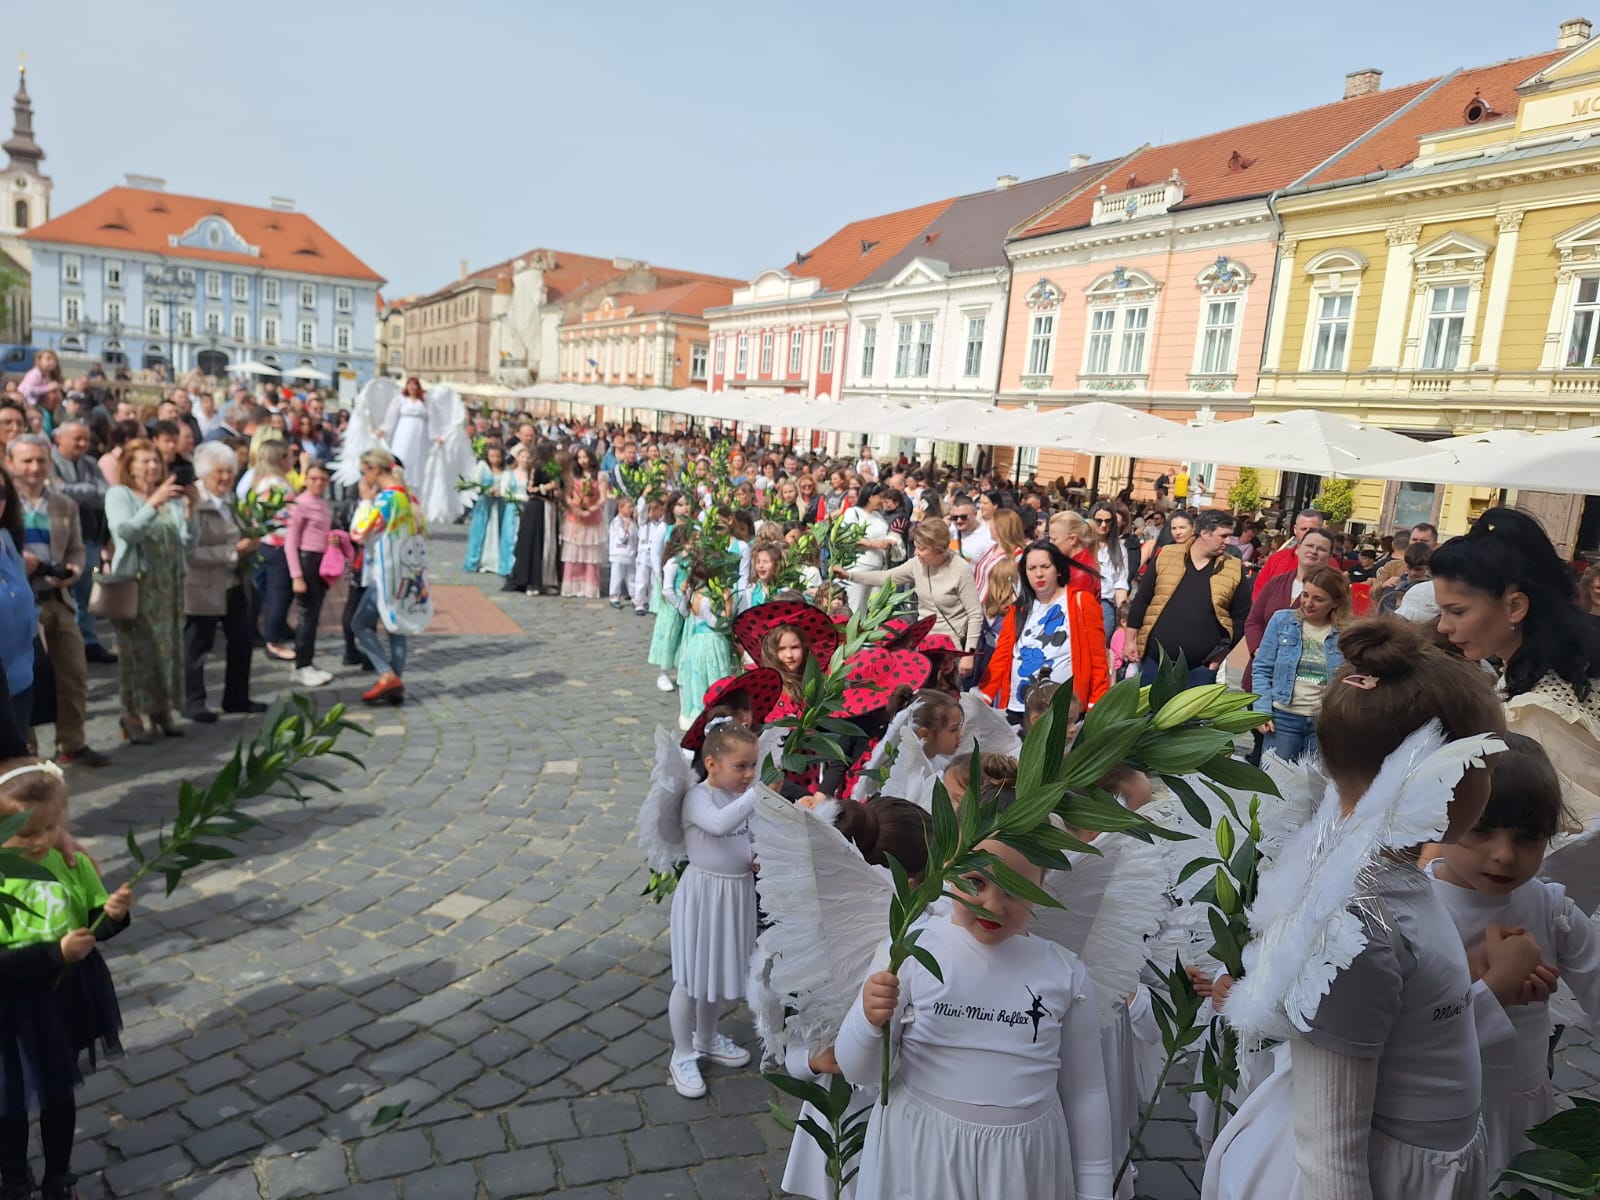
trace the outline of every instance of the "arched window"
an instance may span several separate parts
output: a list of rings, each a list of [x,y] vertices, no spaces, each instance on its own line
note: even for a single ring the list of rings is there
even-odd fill
[[[14,224],[17,229],[22,230],[30,228],[30,215],[29,202],[25,199],[17,199],[14,206]]]
[[[1123,390],[1142,385],[1142,377],[1146,375],[1153,309],[1162,285],[1141,270],[1119,266],[1097,278],[1085,291],[1088,310],[1088,330],[1082,374],[1084,386],[1105,390]]]

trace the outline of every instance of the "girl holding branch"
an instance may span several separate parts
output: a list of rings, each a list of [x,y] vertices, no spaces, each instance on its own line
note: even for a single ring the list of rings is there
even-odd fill
[[[76,1118],[73,1090],[82,1080],[77,1061],[84,1050],[94,1063],[96,1042],[110,1055],[120,1055],[121,1015],[108,971],[96,945],[126,928],[133,894],[126,884],[108,896],[91,859],[80,851],[69,865],[61,850],[68,797],[59,767],[33,758],[0,762],[0,823],[12,831],[5,845],[43,868],[40,879],[7,875],[0,889],[27,908],[11,907],[9,926],[0,926],[0,1197],[32,1198],[35,1194],[28,1158],[30,1116],[37,1116],[45,1164],[41,1200],[76,1200],[71,1157]]]

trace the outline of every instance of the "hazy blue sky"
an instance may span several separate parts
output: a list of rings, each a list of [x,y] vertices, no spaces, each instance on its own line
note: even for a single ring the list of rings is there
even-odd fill
[[[841,2],[398,0],[159,1],[133,6],[85,0],[11,0],[4,39],[27,53],[37,130],[60,213],[136,172],[167,178],[169,190],[256,204],[286,194],[389,279],[391,295],[443,286],[464,257],[476,268],[540,245],[745,277],[788,259],[850,220],[992,185],[1001,172],[1027,177],[1061,169],[1072,152],[1106,156],[1340,98],[1346,71],[1377,66],[1391,85],[1554,47],[1559,21],[1583,9],[1575,0],[1433,3],[1357,0],[1316,6],[1216,0],[1204,3]]]

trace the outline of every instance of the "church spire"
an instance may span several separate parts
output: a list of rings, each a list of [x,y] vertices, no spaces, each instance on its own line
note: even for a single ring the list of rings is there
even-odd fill
[[[46,156],[34,139],[32,124],[33,111],[31,101],[26,89],[25,64],[19,66],[19,86],[14,98],[14,120],[12,136],[0,146],[8,154],[11,166],[24,168],[37,175],[39,171],[38,163]]]

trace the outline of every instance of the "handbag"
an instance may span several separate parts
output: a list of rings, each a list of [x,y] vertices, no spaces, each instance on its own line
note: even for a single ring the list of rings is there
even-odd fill
[[[97,571],[93,577],[88,609],[91,615],[116,621],[125,621],[135,619],[138,609],[138,583],[136,579],[114,580]]]
[[[333,531],[319,562],[319,575],[330,586],[341,578],[354,557],[352,543],[348,536],[341,531]]]

